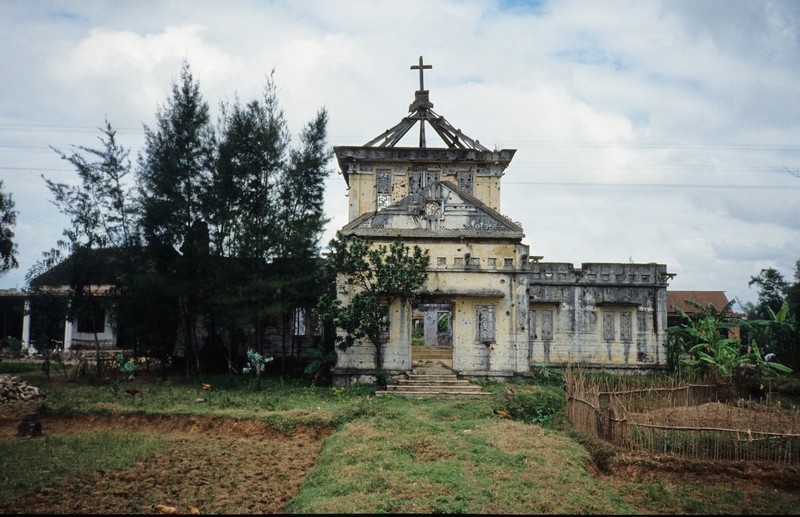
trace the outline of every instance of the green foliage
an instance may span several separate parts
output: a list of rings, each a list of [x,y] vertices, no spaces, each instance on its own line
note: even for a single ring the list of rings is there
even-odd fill
[[[437,332],[440,334],[448,333],[450,330],[450,314],[441,314],[437,320]]]
[[[744,342],[757,341],[760,345],[763,352],[775,354],[786,365],[800,370],[800,260],[797,260],[792,284],[784,278],[781,273],[772,268],[762,269],[758,276],[752,277],[748,285],[759,287],[757,304],[748,303],[744,305],[747,316],[747,321],[742,334]]]
[[[134,379],[135,373],[139,370],[140,366],[138,362],[134,358],[130,357],[126,359],[122,353],[119,353],[115,355],[115,360],[118,366],[118,369],[120,373],[127,376],[129,381]]]
[[[768,306],[769,319],[747,320],[744,324],[745,333],[750,343],[757,342],[762,345],[762,351],[772,353],[782,361],[788,361],[795,366],[799,364],[796,355],[800,349],[800,326],[795,318],[790,314],[788,300],[784,300],[780,310],[775,312]]]
[[[45,178],[47,186],[59,211],[69,219],[69,226],[63,230],[64,239],[57,243],[58,248],[68,253],[68,259],[62,263],[67,279],[55,279],[57,284],[68,284],[69,310],[68,317],[73,320],[79,318],[93,319],[98,310],[111,312],[112,306],[101,300],[91,286],[101,284],[111,285],[118,290],[132,260],[126,260],[126,254],[140,244],[136,227],[135,192],[125,184],[132,168],[128,158],[129,151],[116,143],[116,132],[107,120],[101,136],[102,148],[98,149],[80,146],[70,156],[54,148],[59,157],[74,166],[80,184],[57,183]],[[110,254],[98,251],[112,249],[124,258],[117,263],[117,271],[109,273]],[[53,287],[45,284],[53,280],[41,275],[30,282],[43,289]],[[94,328],[96,348],[99,356],[100,345],[96,335],[104,329]],[[98,358],[97,367],[99,373],[100,363]]]
[[[759,382],[763,379],[781,373],[792,372],[789,368],[776,362],[768,362],[764,360],[758,345],[754,340],[747,346],[743,345],[740,338],[727,338],[729,330],[743,324],[739,319],[728,315],[733,302],[729,303],[719,311],[711,304],[704,306],[692,300],[686,300],[686,303],[696,308],[696,312],[687,313],[675,308],[682,320],[680,324],[667,328],[670,346],[674,359],[700,373],[711,373],[729,379],[735,376],[737,384],[746,384],[750,382]]]
[[[507,411],[516,419],[528,423],[543,425],[549,422],[554,415],[565,412],[565,397],[563,391],[554,389],[544,389],[531,392],[526,392],[516,393],[506,404]]]
[[[384,387],[388,385],[392,380],[392,375],[387,372],[383,370],[379,370],[376,374],[376,383],[380,386]]]
[[[305,374],[311,376],[313,382],[317,382],[321,380],[328,380],[332,369],[335,365],[337,360],[337,354],[335,350],[327,350],[320,347],[306,349],[305,356],[312,360],[304,369]]]
[[[294,308],[313,305],[318,293],[318,242],[326,222],[322,209],[325,178],[330,174],[327,165],[332,153],[326,142],[328,117],[324,108],[301,131],[299,144],[291,149],[288,125],[279,104],[272,74],[261,98],[242,106],[237,99],[233,104],[223,103],[218,127],[211,126],[208,106],[187,62],[183,62],[179,80],[173,82],[166,103],[157,109],[155,126],[145,128],[145,146],[139,158],[135,188],[129,188],[129,151],[118,144],[115,132],[106,120],[99,149],[80,147],[72,154],[53,149],[76,169],[79,181],[59,183],[45,179],[59,210],[71,220],[63,238],[28,275],[29,282],[62,262],[62,251],[69,262],[71,318],[88,315],[97,303],[87,286],[99,283],[114,285],[116,296],[110,310],[123,345],[160,359],[162,365],[169,364],[178,333],[182,333],[187,355],[187,370],[202,367],[198,325],[205,325],[205,351],[224,349],[229,371],[239,368],[235,351],[249,344],[261,347],[265,328],[277,321],[286,322]],[[10,239],[16,213],[10,196],[1,195],[0,208],[8,209],[0,221],[0,253],[16,251]],[[110,247],[119,251],[111,261],[98,261],[93,251]],[[252,327],[257,333],[248,343],[245,337]],[[106,277],[97,282],[101,270]]]
[[[17,252],[17,245],[14,241],[15,236],[13,229],[16,224],[16,219],[18,212],[14,209],[15,205],[11,193],[5,193],[2,180],[0,183],[0,275],[19,266],[16,258]]]
[[[563,371],[559,368],[549,367],[542,364],[532,364],[530,370],[531,375],[530,380],[538,384],[554,386],[563,388],[566,386]]]
[[[19,358],[21,354],[22,346],[22,341],[14,336],[7,336],[4,338],[0,339],[0,353],[4,352],[13,358]]]
[[[765,268],[760,271],[759,275],[752,277],[747,286],[757,285],[759,289],[758,300],[755,306],[748,311],[748,319],[766,319],[770,317],[770,310],[774,313],[779,311],[783,302],[786,290],[790,286],[781,273],[773,268]]]
[[[107,120],[101,136],[102,149],[78,146],[78,151],[70,154],[54,149],[59,156],[73,166],[80,181],[80,185],[57,183],[45,178],[46,183],[60,212],[69,218],[71,226],[63,231],[67,248],[71,251],[79,247],[90,249],[112,247],[123,248],[139,245],[136,224],[138,216],[135,203],[136,197],[134,189],[126,187],[127,179],[131,172],[131,165],[128,157],[129,151],[116,142],[116,132]]]
[[[266,368],[267,364],[273,361],[273,357],[264,356],[251,348],[248,348],[247,353],[247,361],[246,366],[242,369],[242,373],[246,375],[252,375],[256,380],[256,389],[261,390],[261,380]]]
[[[203,199],[204,187],[209,183],[213,136],[209,122],[209,109],[192,74],[188,63],[184,61],[179,81],[173,83],[167,102],[156,114],[156,125],[154,129],[145,126],[145,145],[141,155],[138,181],[143,197],[143,227],[148,243],[157,243],[178,248],[184,244],[195,221],[204,220]]]
[[[291,148],[288,124],[279,103],[273,73],[269,78],[262,97],[243,104],[238,100],[220,105],[222,113],[216,128],[209,123],[209,109],[186,62],[165,108],[157,114],[157,126],[146,130],[146,143],[139,172],[139,183],[143,196],[143,231],[152,248],[166,250],[154,263],[154,276],[169,289],[162,297],[175,299],[179,306],[179,324],[190,359],[186,367],[208,371],[224,361],[232,373],[240,360],[236,351],[247,346],[263,347],[266,328],[278,322],[288,326],[293,309],[313,304],[320,289],[315,280],[319,239],[326,221],[322,209],[325,177],[331,172],[326,168],[331,153],[326,143],[328,115],[323,109],[301,132],[299,145]],[[201,320],[209,341],[202,350],[214,350],[216,355],[202,353],[197,337]],[[181,254],[167,252],[179,247]]]
[[[404,245],[400,239],[396,239],[388,247],[384,245],[373,246],[370,241],[354,236],[347,238],[338,231],[336,237],[329,243],[330,253],[328,261],[332,277],[339,276],[350,289],[351,296],[347,305],[343,305],[341,300],[325,294],[318,300],[317,311],[324,320],[344,331],[336,337],[339,348],[345,350],[366,338],[375,348],[378,382],[382,383],[388,380],[382,373],[382,359],[381,350],[388,328],[389,308],[396,299],[406,304],[426,281],[429,252],[415,245],[412,249]]]
[[[679,356],[688,356],[679,359],[681,363],[695,368],[701,371],[716,370],[725,377],[730,377],[734,366],[739,363],[741,352],[740,340],[736,338],[727,338],[728,331],[738,325],[737,320],[728,316],[733,301],[729,303],[719,311],[711,304],[704,306],[692,300],[686,300],[686,303],[696,308],[697,312],[686,313],[677,307],[676,311],[683,321],[678,325],[667,328],[673,353]]]

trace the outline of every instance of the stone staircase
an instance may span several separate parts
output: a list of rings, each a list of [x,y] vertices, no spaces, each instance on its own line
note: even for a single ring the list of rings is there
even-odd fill
[[[397,378],[394,383],[389,385],[383,390],[376,391],[375,395],[380,396],[388,394],[405,397],[416,398],[457,398],[486,396],[491,394],[481,390],[480,386],[465,379],[459,379],[451,369],[436,361],[422,361],[414,366],[411,372]]]
[[[420,364],[431,363],[440,363],[447,367],[452,367],[452,362],[453,348],[450,346],[412,346],[412,363],[415,367]]]

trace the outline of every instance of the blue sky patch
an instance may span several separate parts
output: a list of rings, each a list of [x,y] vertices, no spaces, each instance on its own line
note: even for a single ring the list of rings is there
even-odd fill
[[[548,3],[547,0],[500,0],[498,5],[500,10],[505,11],[521,11],[534,14],[544,14]]]
[[[551,55],[559,60],[575,63],[589,65],[597,65],[609,67],[616,71],[628,70],[632,66],[621,57],[614,57],[610,56],[605,52],[598,48],[592,48],[582,47],[560,50]]]

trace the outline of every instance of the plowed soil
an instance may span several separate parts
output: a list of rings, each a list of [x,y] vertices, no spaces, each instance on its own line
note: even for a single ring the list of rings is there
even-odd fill
[[[289,434],[279,432],[258,421],[182,415],[97,415],[71,417],[40,415],[43,434],[53,436],[87,432],[118,432],[155,433],[168,438],[168,443],[157,454],[126,468],[97,472],[78,478],[71,478],[0,503],[0,513],[137,514],[156,514],[156,503],[172,507],[185,514],[193,506],[203,514],[222,513],[263,514],[284,513],[285,505],[300,489],[308,472],[316,462],[323,440],[332,434],[332,429],[307,426],[297,428]],[[800,466],[733,462],[692,461],[666,456],[626,453],[598,439],[584,445],[591,451],[594,463],[587,466],[594,475],[610,485],[636,508],[643,501],[630,491],[630,484],[656,478],[667,484],[689,483],[702,487],[735,487],[745,493],[756,490],[797,495],[800,491]],[[0,405],[0,438],[15,437],[19,423],[30,410],[20,406],[14,411]],[[645,508],[643,513],[664,513],[663,507]]]
[[[301,427],[288,434],[278,432],[257,421],[239,420],[192,416],[92,415],[69,418],[40,417],[43,435],[66,435],[70,433],[108,431],[154,433],[170,437],[167,446],[151,457],[130,467],[68,479],[51,487],[44,487],[8,501],[0,502],[0,513],[52,513],[97,514],[156,513],[155,504],[173,507],[185,514],[193,506],[203,513],[237,513],[258,514],[283,513],[285,504],[298,492],[308,472],[317,459],[322,442],[332,431],[324,428]],[[0,419],[0,437],[14,437],[22,415],[7,415]]]

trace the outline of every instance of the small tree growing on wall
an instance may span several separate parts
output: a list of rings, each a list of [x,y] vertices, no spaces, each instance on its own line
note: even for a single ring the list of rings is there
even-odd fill
[[[340,300],[328,295],[320,297],[318,311],[323,320],[332,324],[344,332],[337,336],[337,344],[342,351],[366,339],[374,346],[378,383],[384,385],[388,380],[383,368],[382,345],[386,343],[389,308],[398,299],[404,304],[413,297],[426,280],[430,252],[417,246],[410,248],[397,239],[388,246],[384,245],[373,246],[367,240],[354,236],[347,238],[339,232],[330,243],[329,268],[333,278],[338,275],[353,294],[344,306]]]

